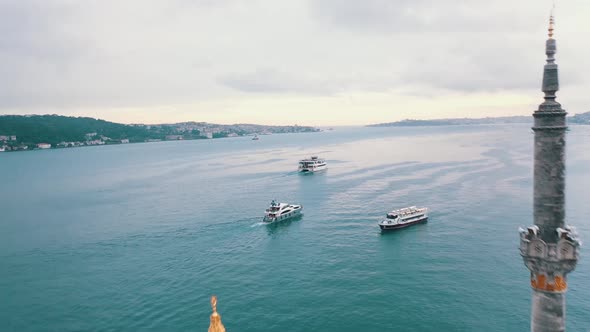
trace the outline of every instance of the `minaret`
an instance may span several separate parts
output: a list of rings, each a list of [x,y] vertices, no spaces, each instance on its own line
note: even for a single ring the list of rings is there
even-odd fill
[[[565,293],[567,289],[567,274],[574,270],[579,256],[579,242],[573,228],[565,225],[565,157],[566,113],[556,99],[556,93],[559,89],[558,68],[554,56],[556,52],[556,41],[553,37],[554,27],[553,13],[550,18],[549,37],[546,43],[547,62],[544,67],[542,91],[545,100],[534,113],[534,192],[534,225],[526,230],[520,229],[520,251],[526,266],[531,271],[530,278],[533,291],[532,300],[531,331],[535,332],[546,331],[565,331]]]

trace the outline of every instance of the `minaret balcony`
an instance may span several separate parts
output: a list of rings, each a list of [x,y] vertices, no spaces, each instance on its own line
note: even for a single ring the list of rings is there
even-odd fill
[[[538,225],[526,228],[526,230],[520,228],[520,250],[524,263],[531,272],[531,284],[533,288],[540,291],[555,292],[563,292],[567,289],[566,275],[575,269],[578,260],[581,243],[573,227],[566,226],[565,229],[557,228],[558,239],[557,243],[547,243],[541,239]]]

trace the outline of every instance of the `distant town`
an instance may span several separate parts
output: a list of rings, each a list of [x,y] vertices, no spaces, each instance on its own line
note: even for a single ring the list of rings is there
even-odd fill
[[[9,115],[0,117],[0,152],[33,150],[38,149],[70,148],[74,147],[166,141],[205,139],[215,139],[219,138],[290,133],[316,132],[321,130],[313,127],[293,125],[289,126],[271,126],[248,124],[241,124],[225,125],[202,122],[187,122],[171,124],[158,124],[154,125],[136,124],[129,125],[116,123],[84,117],[70,117],[55,115],[28,115],[24,116]]]

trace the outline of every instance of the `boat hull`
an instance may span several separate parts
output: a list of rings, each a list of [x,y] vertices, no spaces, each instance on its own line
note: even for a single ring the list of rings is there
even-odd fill
[[[304,173],[310,173],[322,171],[327,169],[327,165],[322,165],[324,166],[315,167],[311,167],[299,168],[299,172]]]
[[[272,218],[265,216],[262,221],[267,224],[289,220],[300,216],[302,215],[302,208],[295,210],[283,215],[273,218]]]
[[[427,222],[428,218],[427,216],[416,220],[405,223],[399,224],[385,224],[379,223],[379,225],[382,231],[391,231],[400,229],[408,227],[414,225]]]

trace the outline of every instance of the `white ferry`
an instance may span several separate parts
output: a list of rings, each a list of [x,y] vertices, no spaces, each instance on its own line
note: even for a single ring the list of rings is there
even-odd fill
[[[419,208],[415,206],[404,208],[392,211],[387,214],[386,219],[385,219],[378,223],[382,231],[389,230],[393,230],[407,227],[416,224],[426,222],[428,219],[428,209],[424,207]]]
[[[299,161],[299,166],[298,168],[299,172],[307,173],[308,172],[315,172],[327,169],[327,164],[325,160],[324,159],[320,159],[316,156],[313,156],[309,159],[304,159]]]
[[[301,215],[303,207],[302,205],[295,205],[284,203],[277,203],[274,199],[270,205],[268,209],[266,209],[264,219],[263,217],[263,222],[267,223],[271,223],[277,221],[281,221],[293,218]]]

